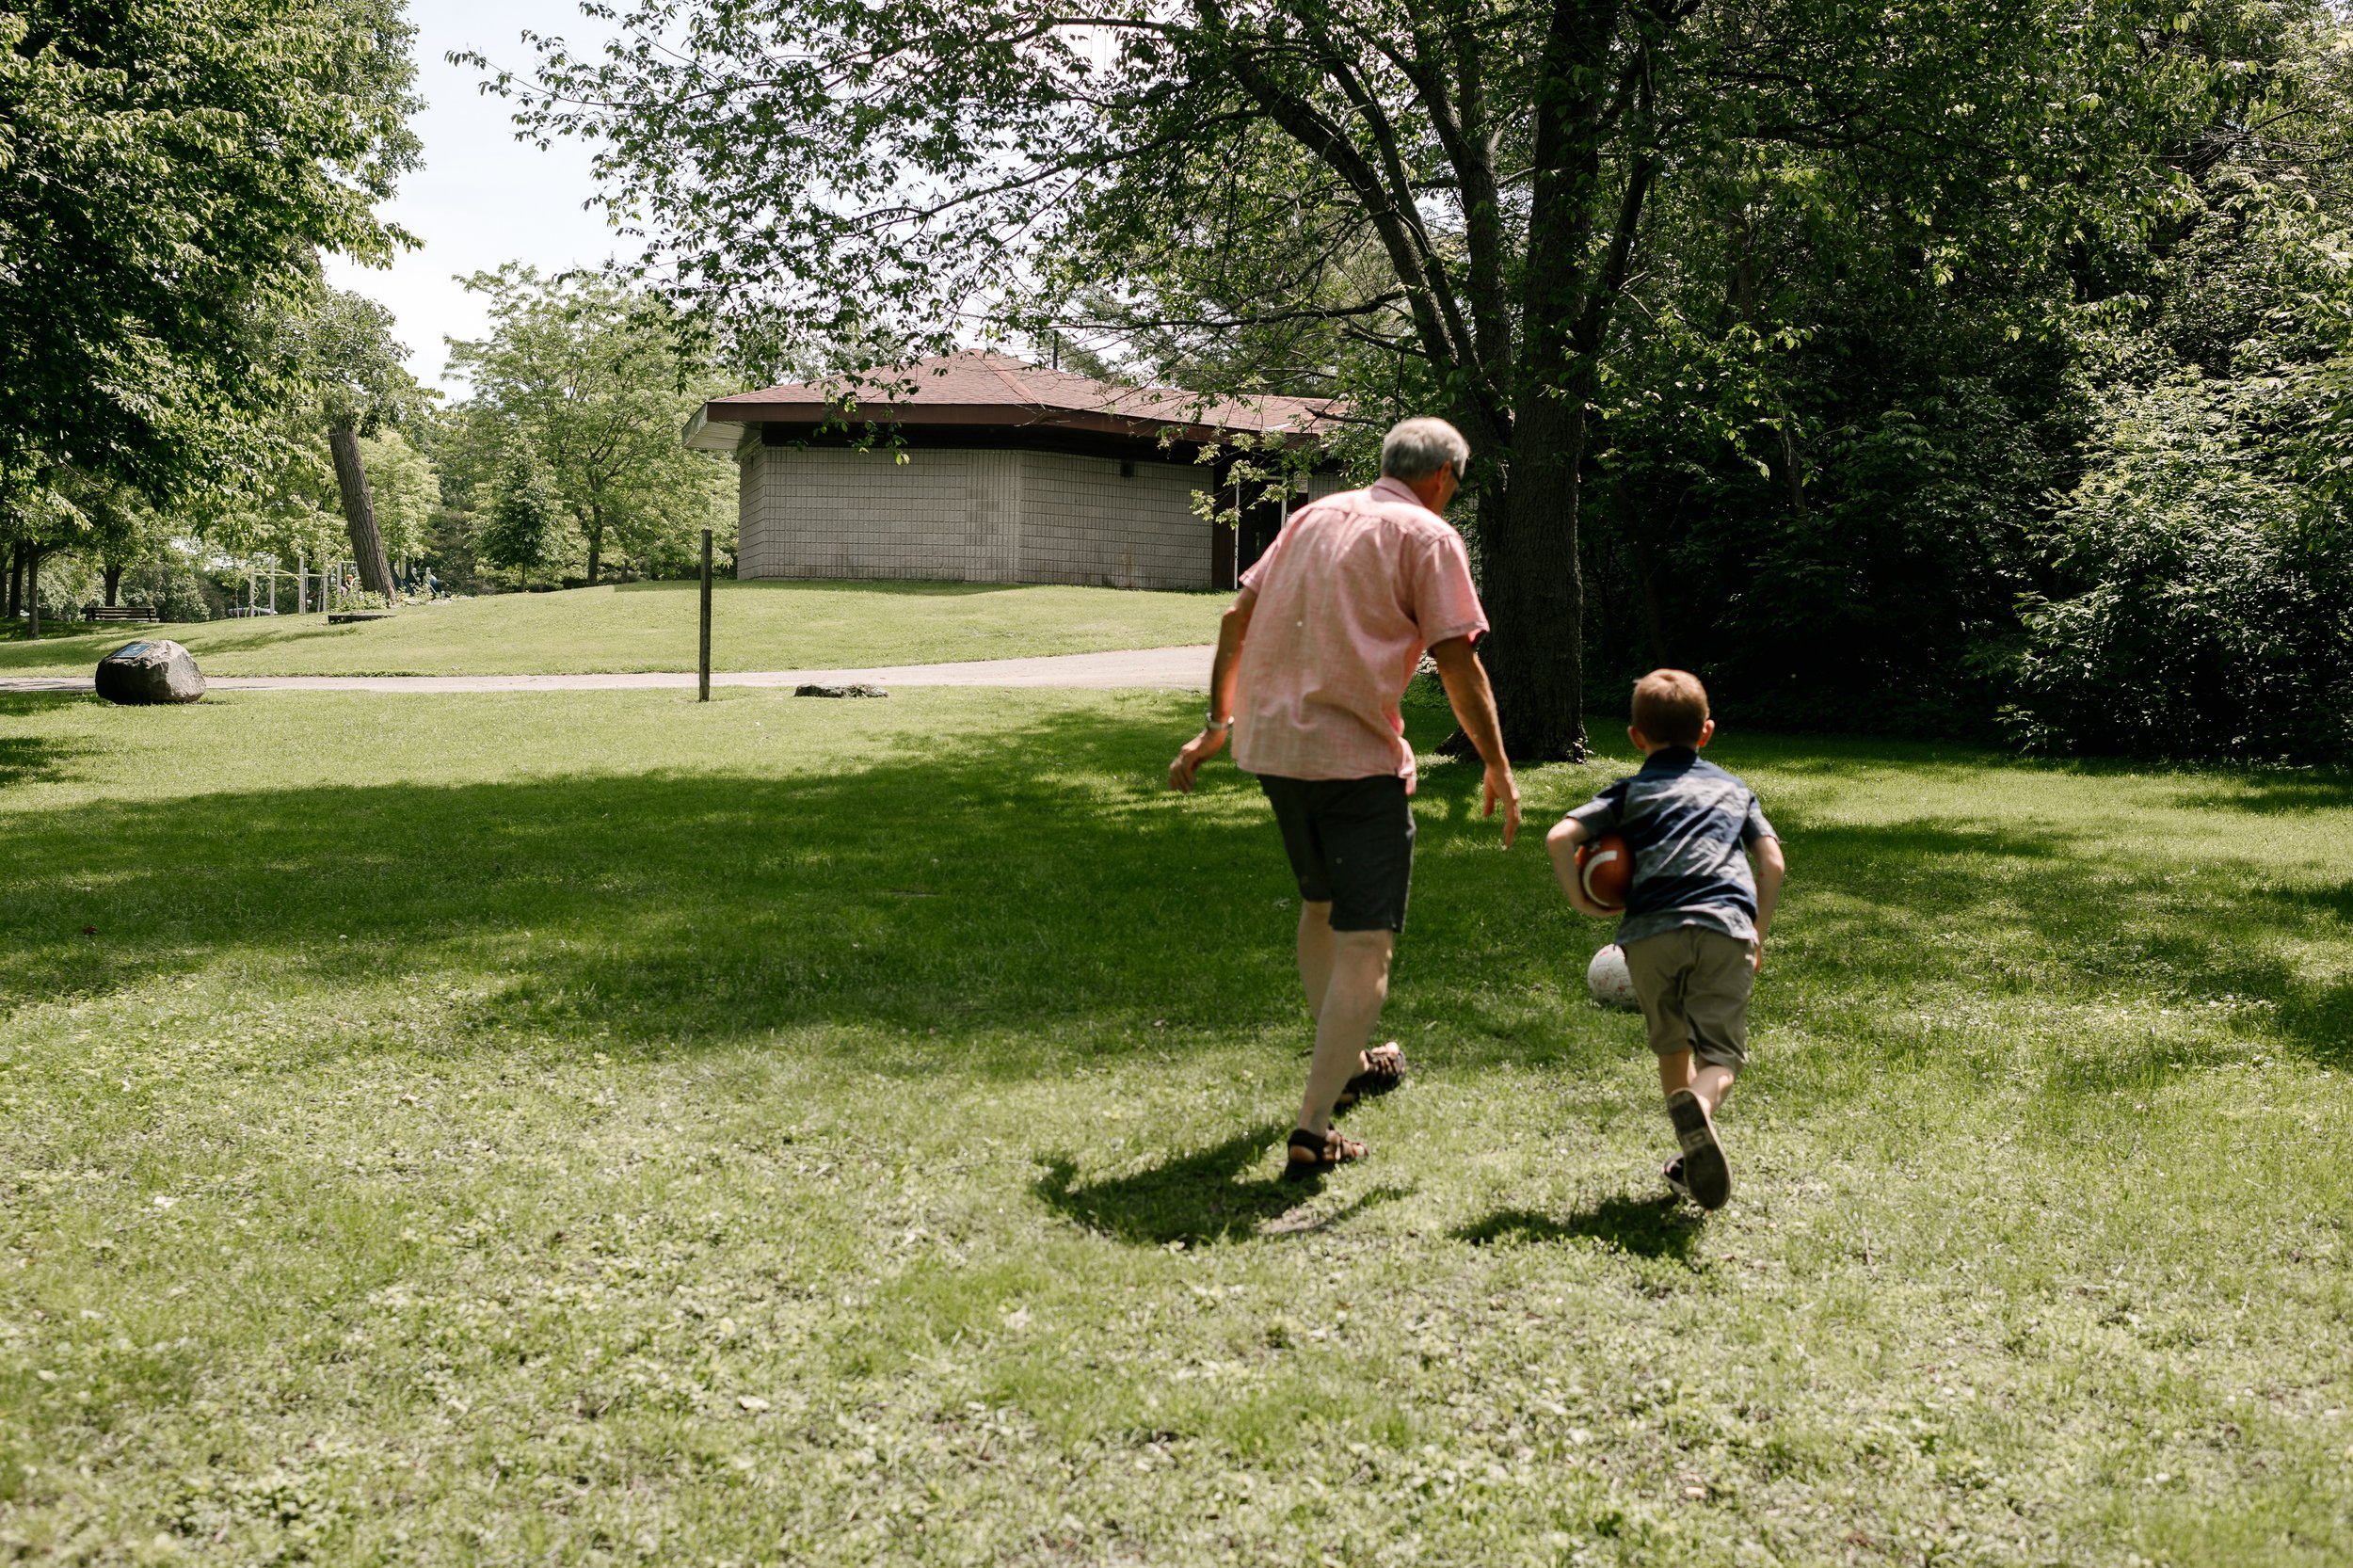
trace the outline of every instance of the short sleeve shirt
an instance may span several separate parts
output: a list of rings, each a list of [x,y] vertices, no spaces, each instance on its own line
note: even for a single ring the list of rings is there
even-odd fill
[[[1257,597],[1241,661],[1234,733],[1236,764],[1247,772],[1305,779],[1401,776],[1412,789],[1417,770],[1399,710],[1400,699],[1428,646],[1488,631],[1461,536],[1397,480],[1385,478],[1367,489],[1325,497],[1299,510],[1241,582]]]
[[[1762,838],[1777,837],[1754,793],[1736,776],[1701,759],[1692,747],[1654,750],[1639,771],[1606,787],[1592,802],[1566,814],[1584,823],[1593,838],[1615,831],[1625,840],[1633,863],[1633,877],[1617,938],[1621,945],[1685,926],[1701,926],[1747,941],[1755,937],[1756,888],[1745,852]]]

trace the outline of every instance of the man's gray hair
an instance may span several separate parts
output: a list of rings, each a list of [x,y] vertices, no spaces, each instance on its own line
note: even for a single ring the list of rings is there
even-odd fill
[[[1453,465],[1459,481],[1470,455],[1467,441],[1456,428],[1443,419],[1421,417],[1400,422],[1384,440],[1379,469],[1383,475],[1408,481],[1426,479],[1449,463]]]

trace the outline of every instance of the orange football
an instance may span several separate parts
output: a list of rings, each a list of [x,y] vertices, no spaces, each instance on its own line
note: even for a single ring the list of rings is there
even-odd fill
[[[1614,911],[1624,908],[1632,880],[1633,863],[1631,853],[1624,838],[1614,832],[1579,845],[1576,859],[1583,890],[1595,904]]]

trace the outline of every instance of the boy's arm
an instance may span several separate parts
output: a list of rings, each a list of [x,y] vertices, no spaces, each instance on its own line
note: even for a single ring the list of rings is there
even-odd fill
[[[1754,863],[1757,902],[1755,951],[1753,959],[1753,968],[1761,972],[1764,944],[1785,876],[1785,863],[1779,838],[1767,835],[1755,840],[1752,847]]]
[[[1580,913],[1602,919],[1613,918],[1622,912],[1606,908],[1594,903],[1585,892],[1576,862],[1576,850],[1592,836],[1585,822],[1573,816],[1561,820],[1547,834],[1546,844],[1560,885],[1569,901]]]

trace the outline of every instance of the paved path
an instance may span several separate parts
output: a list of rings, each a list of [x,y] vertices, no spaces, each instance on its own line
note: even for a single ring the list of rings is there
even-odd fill
[[[1103,689],[1138,688],[1206,691],[1214,649],[1205,646],[854,669],[712,672],[713,686],[790,687],[805,683],[869,682],[885,686],[948,686]],[[341,676],[207,677],[208,687],[220,690],[322,690],[392,693],[458,693],[590,690],[695,689],[697,678],[692,673],[645,673],[480,676]],[[0,692],[89,692],[94,686],[91,678],[0,677]]]

